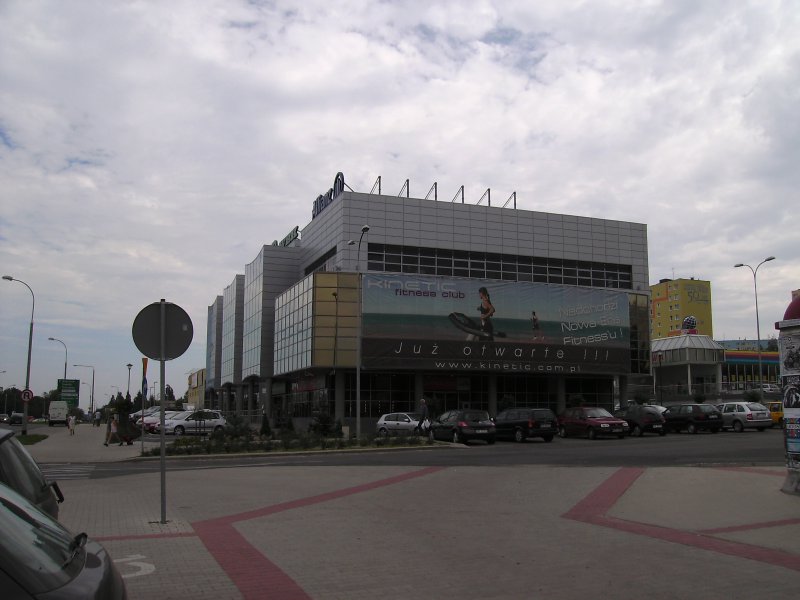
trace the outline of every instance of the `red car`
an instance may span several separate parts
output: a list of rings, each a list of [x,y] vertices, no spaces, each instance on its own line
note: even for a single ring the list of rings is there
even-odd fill
[[[629,433],[629,425],[625,420],[615,417],[606,410],[599,407],[575,407],[566,409],[558,418],[559,425],[558,430],[559,436],[563,438],[573,435],[580,436],[585,436],[592,440],[599,436],[615,436],[621,439]]]

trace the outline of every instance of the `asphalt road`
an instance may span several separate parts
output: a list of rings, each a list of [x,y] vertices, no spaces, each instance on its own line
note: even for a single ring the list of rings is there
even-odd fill
[[[538,440],[530,440],[522,444],[500,441],[493,445],[476,442],[469,445],[442,445],[366,451],[333,451],[309,453],[278,453],[254,456],[240,455],[205,458],[195,457],[170,457],[166,469],[173,471],[235,467],[288,466],[502,466],[525,465],[641,467],[734,465],[739,466],[779,466],[784,464],[783,431],[776,429],[759,432],[755,431],[687,434],[674,432],[663,437],[648,435],[638,438],[588,440],[578,438],[556,439],[549,443]],[[160,459],[96,464],[91,471],[90,478],[101,478],[156,471],[160,469]]]

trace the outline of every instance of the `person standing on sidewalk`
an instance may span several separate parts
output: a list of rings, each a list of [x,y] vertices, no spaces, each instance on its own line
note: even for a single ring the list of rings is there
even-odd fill
[[[69,415],[67,419],[67,424],[69,431],[70,435],[75,435],[76,418],[74,414],[73,415]]]

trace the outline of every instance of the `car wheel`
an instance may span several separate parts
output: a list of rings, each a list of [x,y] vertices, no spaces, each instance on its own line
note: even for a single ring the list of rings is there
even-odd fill
[[[462,437],[458,431],[459,430],[454,430],[453,433],[452,439],[453,443],[463,443],[463,441]]]
[[[643,431],[641,427],[637,424],[632,428],[631,435],[634,436],[638,437],[642,437],[644,432]]]
[[[413,435],[418,436],[421,434],[421,431],[419,427],[415,427],[413,431]]]
[[[564,438],[568,437],[567,436],[567,432],[564,426],[560,426],[558,429],[558,433],[559,437]]]
[[[595,440],[597,436],[596,432],[594,428],[589,428],[587,433],[588,439],[593,440]]]
[[[217,433],[223,431],[223,426],[219,425],[218,425],[214,428],[214,432]]]
[[[490,438],[488,438],[487,441],[488,444],[491,445],[495,444],[495,440],[496,441],[494,437]]]
[[[430,442],[434,442],[435,441],[435,437],[433,429],[430,429],[428,432],[428,438]]]
[[[737,420],[738,421],[734,421],[733,426],[734,431],[738,433],[739,433],[743,432],[744,428],[741,422]]]
[[[182,436],[185,432],[184,427],[180,426],[176,426],[174,429],[174,434],[177,436]]]
[[[516,442],[521,443],[525,441],[525,437],[521,429],[516,429],[514,433],[514,439]]]
[[[692,434],[696,434],[697,432],[697,428],[695,424],[690,422],[687,426],[687,433]]]
[[[666,431],[663,427],[659,432],[659,436],[663,436],[662,437],[666,435]]]
[[[384,437],[384,438],[388,436],[388,430],[385,428],[381,428],[378,433],[380,437]]]
[[[553,441],[553,437],[552,435],[548,435],[543,437],[544,441],[548,443]]]
[[[763,432],[765,428],[763,427],[757,427],[757,431],[762,432]]]

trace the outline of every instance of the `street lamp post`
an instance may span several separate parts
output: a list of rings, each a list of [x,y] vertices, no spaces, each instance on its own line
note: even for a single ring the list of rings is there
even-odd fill
[[[75,364],[74,363],[73,367],[77,367],[92,368],[92,382],[91,386],[90,407],[90,414],[94,415],[94,399],[95,377],[95,367],[91,365]]]
[[[759,397],[763,399],[762,378],[762,354],[760,332],[760,326],[758,305],[757,282],[757,272],[759,267],[765,263],[776,259],[774,256],[769,256],[762,261],[754,268],[748,264],[740,263],[735,264],[733,268],[743,267],[747,267],[751,270],[753,277],[756,316],[757,332],[758,362],[758,391]]]
[[[2,279],[9,281],[16,281],[26,286],[30,292],[32,297],[32,305],[30,326],[29,333],[27,361],[25,390],[29,390],[30,382],[31,351],[32,349],[32,337],[34,321],[35,296],[29,285],[23,281],[15,278],[9,275],[3,275]],[[22,434],[27,436],[28,408],[28,402],[23,402],[23,413]]]
[[[67,377],[67,373],[68,351],[65,342],[57,338],[51,337],[47,339],[50,341],[55,341],[59,342],[64,346],[65,350],[65,354],[64,375],[64,379],[68,378]]]
[[[361,386],[362,338],[362,276],[360,270],[360,250],[362,241],[364,236],[370,229],[369,225],[364,225],[361,229],[361,235],[359,239],[357,253],[358,295],[358,303],[357,354],[356,377],[356,436],[359,440],[361,436]]]
[[[131,369],[133,365],[130,362],[126,365],[128,369],[128,376],[127,393],[128,398],[130,395],[130,383]],[[143,409],[143,404],[142,407]]]

